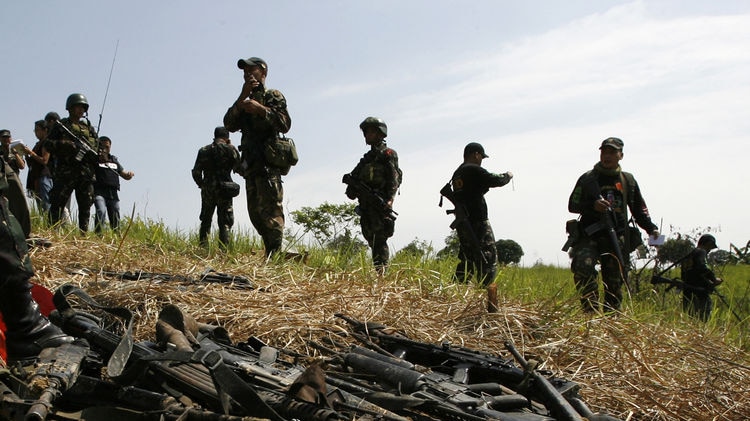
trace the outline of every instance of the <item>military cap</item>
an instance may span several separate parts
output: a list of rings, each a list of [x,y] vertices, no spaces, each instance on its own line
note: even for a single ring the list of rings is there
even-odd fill
[[[214,139],[228,139],[229,137],[229,131],[223,126],[219,126],[215,128],[214,133]]]
[[[622,150],[624,146],[624,144],[622,140],[618,138],[614,137],[610,137],[602,141],[601,145],[599,149],[603,149],[605,147],[611,147],[617,150]]]
[[[266,70],[268,69],[267,63],[263,59],[256,57],[252,57],[245,59],[239,59],[237,63],[238,68],[243,69],[247,67],[258,66]]]
[[[11,133],[10,131],[6,129],[2,129],[1,131],[0,129],[0,137],[11,137]]]
[[[708,245],[711,249],[716,248],[717,248],[716,241],[715,237],[713,235],[709,234],[705,234],[700,237],[698,241],[698,245]]]
[[[482,145],[476,142],[472,142],[468,144],[467,144],[464,149],[464,156],[477,152],[481,154],[483,158],[487,158],[490,157],[486,154],[484,149]]]

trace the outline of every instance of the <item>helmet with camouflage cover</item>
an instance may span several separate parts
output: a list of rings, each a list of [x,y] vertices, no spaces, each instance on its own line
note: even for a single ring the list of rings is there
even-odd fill
[[[89,105],[87,99],[84,94],[78,93],[74,93],[69,95],[66,101],[66,110],[70,110],[74,105],[80,104],[84,105],[85,110],[88,111]]]
[[[368,117],[361,122],[359,126],[362,131],[364,131],[366,127],[374,127],[378,128],[385,138],[387,135],[387,126],[385,122],[381,118],[375,117]]]

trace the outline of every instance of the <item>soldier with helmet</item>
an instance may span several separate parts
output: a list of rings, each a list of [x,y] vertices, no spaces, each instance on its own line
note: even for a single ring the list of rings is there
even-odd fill
[[[53,174],[53,185],[50,195],[50,223],[55,224],[61,221],[65,207],[73,191],[78,205],[78,225],[81,232],[88,232],[91,209],[94,202],[94,190],[93,185],[98,158],[97,134],[86,117],[89,107],[88,101],[84,95],[79,93],[75,93],[68,96],[66,106],[69,116],[56,122],[49,130],[47,146],[55,162],[55,168]]]
[[[280,134],[286,133],[290,130],[291,121],[287,108],[286,99],[280,91],[273,89],[267,89],[265,83],[268,72],[268,65],[263,59],[256,57],[238,60],[237,67],[243,71],[244,84],[238,97],[226,113],[223,119],[224,126],[231,132],[242,131],[241,144],[240,143],[241,159],[238,171],[245,179],[246,187],[247,206],[251,222],[262,238],[266,257],[281,250],[285,220],[283,209],[283,190],[280,170],[269,164],[264,156],[264,147],[269,142],[274,142]]]
[[[697,317],[701,320],[707,321],[712,311],[713,305],[710,295],[714,291],[715,287],[722,282],[722,278],[717,278],[711,269],[707,266],[707,255],[713,249],[717,248],[716,240],[714,236],[709,234],[704,234],[699,239],[696,248],[682,260],[681,267],[681,277],[687,287],[683,289],[683,310],[692,316]]]
[[[398,164],[398,157],[396,151],[386,146],[387,128],[386,124],[382,119],[375,117],[367,117],[360,125],[366,143],[370,148],[351,172],[345,176],[345,182],[349,177],[352,181],[347,183],[346,195],[351,199],[359,199],[358,212],[363,235],[371,248],[373,262],[379,274],[384,274],[389,261],[389,251],[387,239],[394,235],[395,219],[392,214],[393,201],[402,181],[402,172]]]

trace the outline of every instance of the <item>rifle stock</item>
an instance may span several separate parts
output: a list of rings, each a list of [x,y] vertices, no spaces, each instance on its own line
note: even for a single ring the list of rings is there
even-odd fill
[[[363,199],[378,204],[381,208],[387,218],[395,221],[398,215],[386,201],[376,192],[371,188],[359,180],[355,179],[349,172],[342,177],[342,182],[356,189],[359,193],[364,195]]]

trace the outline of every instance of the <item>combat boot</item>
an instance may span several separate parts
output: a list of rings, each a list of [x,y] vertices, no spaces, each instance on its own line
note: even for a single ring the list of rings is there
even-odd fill
[[[0,295],[0,310],[7,328],[6,335],[6,342],[8,362],[27,361],[36,357],[42,349],[72,342],[74,338],[65,334],[61,329],[54,325],[40,313],[38,305],[32,298],[31,291],[32,286],[28,279],[28,273],[7,278]]]
[[[226,251],[229,245],[230,241],[230,231],[229,227],[225,226],[220,226],[219,229],[219,246],[221,250]]]

